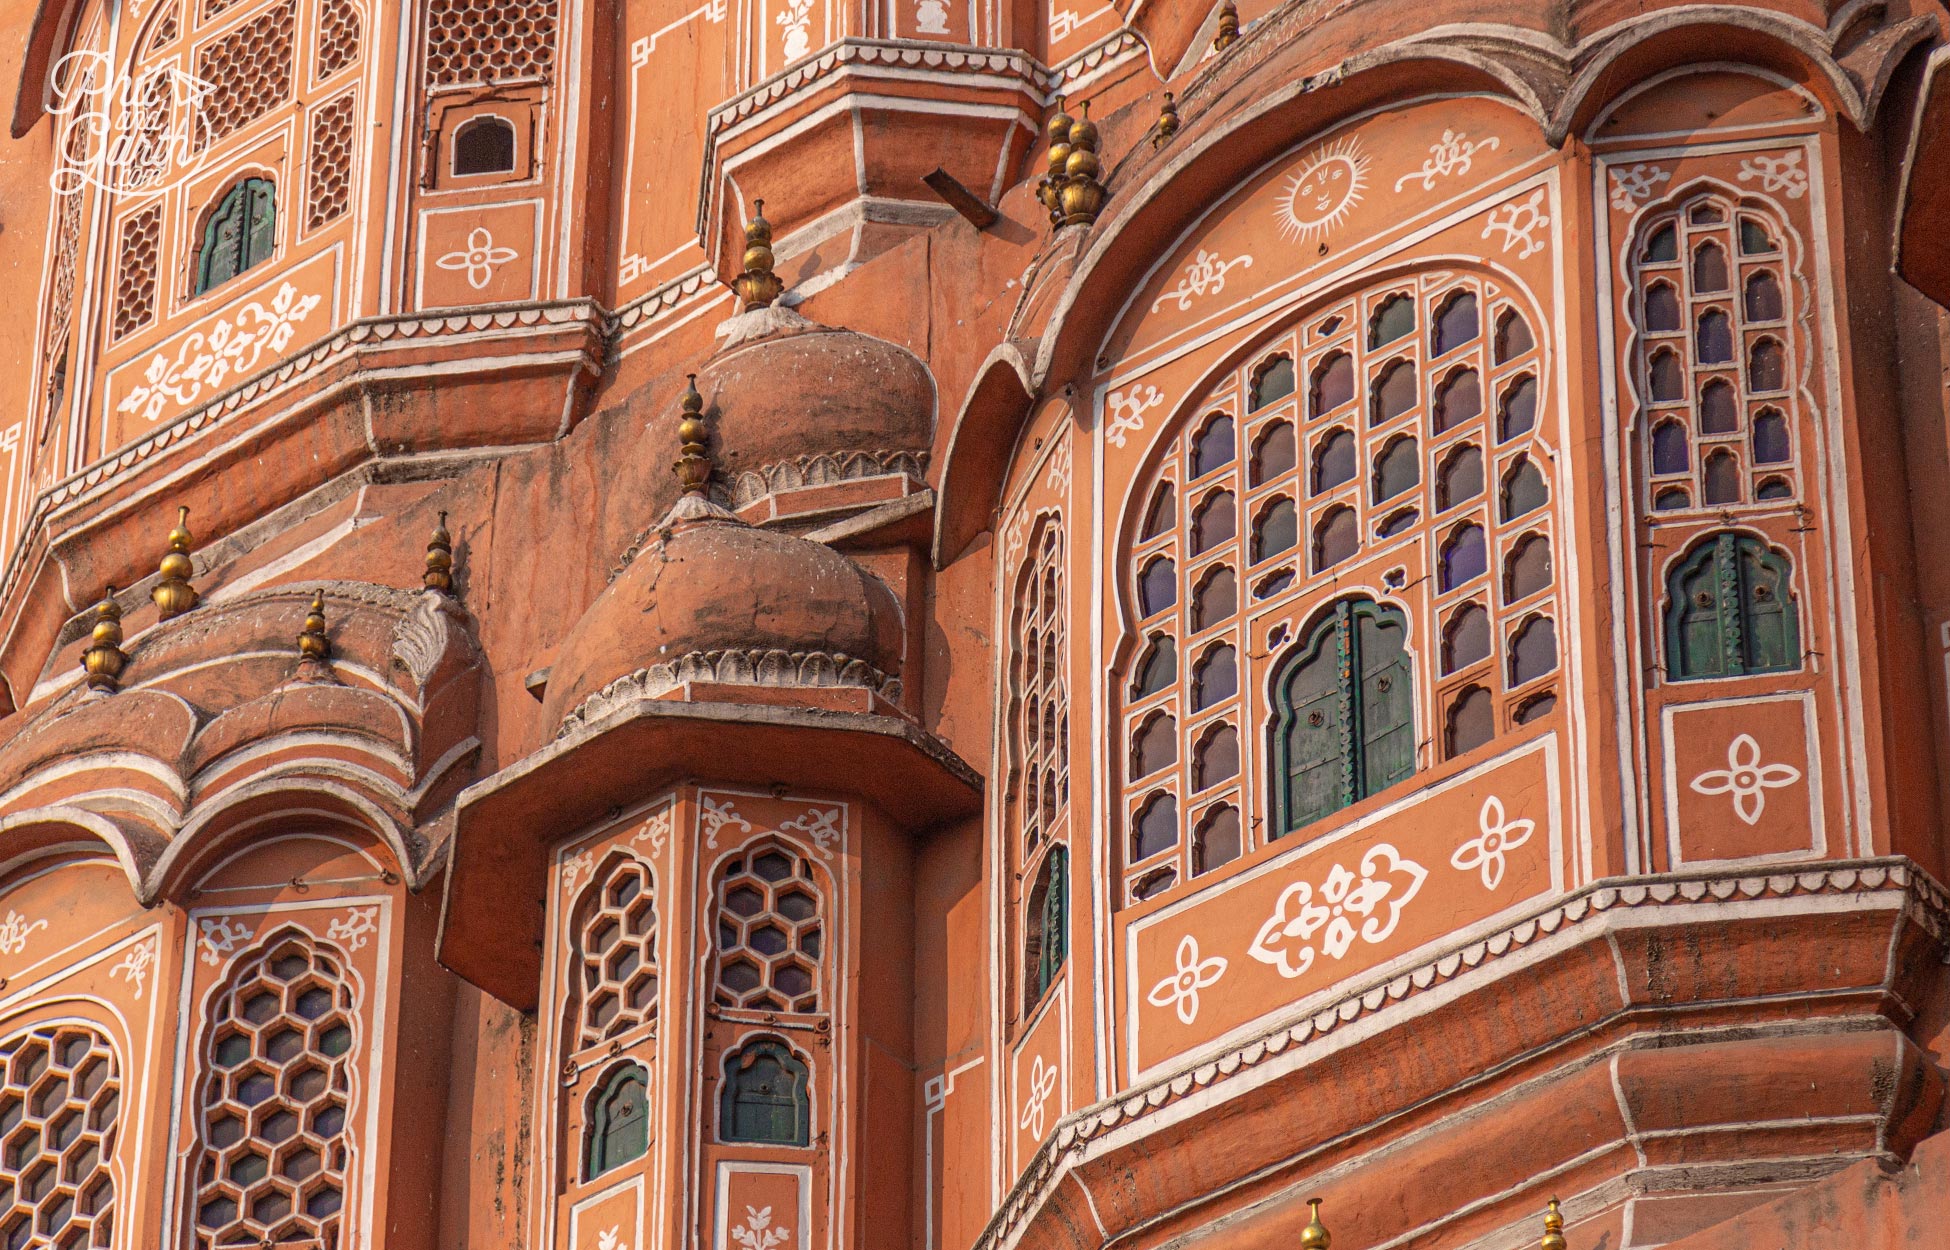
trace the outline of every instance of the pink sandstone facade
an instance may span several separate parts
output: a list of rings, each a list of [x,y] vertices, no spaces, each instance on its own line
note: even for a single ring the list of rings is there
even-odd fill
[[[1054,0],[13,0],[0,7],[0,81],[17,83],[0,169],[0,1134],[0,1247],[76,1250],[1245,1250],[1278,1245],[1349,1250],[1950,1245],[1950,864],[1950,15],[1934,0],[1736,3]]]

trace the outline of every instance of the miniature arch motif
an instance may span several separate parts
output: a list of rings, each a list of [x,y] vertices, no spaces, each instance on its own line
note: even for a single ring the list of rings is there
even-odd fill
[[[1534,659],[1513,667],[1501,650],[1521,620],[1554,617],[1556,585],[1549,556],[1557,523],[1548,360],[1536,304],[1504,279],[1434,266],[1337,294],[1250,343],[1217,348],[1240,363],[1185,399],[1179,420],[1161,426],[1153,461],[1126,495],[1141,513],[1125,520],[1118,601],[1142,610],[1109,680],[1125,734],[1117,757],[1131,761],[1121,803],[1124,903],[1142,901],[1231,859],[1229,826],[1204,854],[1198,836],[1228,807],[1259,844],[1297,826],[1276,818],[1288,800],[1287,772],[1240,767],[1238,739],[1271,723],[1280,684],[1267,670],[1248,671],[1269,621],[1300,639],[1351,583],[1389,587],[1407,651],[1440,644],[1434,632],[1465,606],[1481,612],[1487,644],[1428,681],[1401,679],[1405,724],[1440,727],[1455,711],[1469,731],[1458,735],[1403,729],[1407,760],[1378,774],[1398,781],[1433,757],[1463,754],[1545,714],[1551,680]],[[1307,385],[1254,407],[1265,361],[1289,358]],[[1199,444],[1213,412],[1237,413],[1233,455]],[[1303,825],[1374,791],[1336,783],[1333,803],[1294,801]],[[1154,740],[1168,725],[1179,737],[1172,750]],[[1554,631],[1526,634],[1532,654]]]

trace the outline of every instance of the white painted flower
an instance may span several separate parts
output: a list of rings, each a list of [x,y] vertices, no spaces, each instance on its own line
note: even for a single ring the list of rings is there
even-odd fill
[[[486,227],[476,226],[469,234],[464,247],[439,257],[435,262],[437,267],[451,271],[463,271],[470,286],[476,290],[484,289],[499,266],[515,259],[519,254],[516,249],[496,244],[490,231]]]
[[[1463,871],[1479,870],[1485,889],[1495,890],[1499,885],[1506,869],[1506,853],[1527,843],[1534,830],[1534,822],[1526,818],[1506,820],[1503,804],[1499,797],[1492,795],[1486,798],[1479,812],[1479,832],[1477,836],[1461,844],[1452,855],[1451,866]]]
[[[1182,937],[1176,952],[1176,972],[1161,980],[1148,991],[1147,1000],[1156,1007],[1173,1007],[1182,1024],[1191,1025],[1195,1021],[1200,1005],[1200,991],[1218,982],[1228,968],[1228,960],[1217,956],[1201,959],[1196,937],[1188,933]]]
[[[1760,746],[1752,736],[1742,732],[1729,744],[1726,768],[1702,772],[1689,783],[1693,790],[1704,795],[1731,794],[1736,813],[1743,822],[1750,826],[1757,823],[1765,809],[1765,790],[1789,786],[1800,780],[1802,775],[1797,768],[1784,764],[1761,764]]]
[[[1019,1118],[1019,1126],[1034,1138],[1039,1139],[1043,1136],[1047,1105],[1054,1093],[1058,1079],[1058,1067],[1047,1063],[1040,1054],[1034,1058],[1027,1084],[1023,1105]]]

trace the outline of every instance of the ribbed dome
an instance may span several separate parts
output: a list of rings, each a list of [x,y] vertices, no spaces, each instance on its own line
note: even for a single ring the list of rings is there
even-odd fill
[[[789,310],[773,307],[732,319],[725,344],[700,372],[696,384],[705,399],[719,452],[718,471],[738,503],[772,489],[909,468],[918,474],[934,435],[936,385],[925,363],[906,349],[869,335],[817,325]]]
[[[551,720],[585,719],[601,711],[583,705],[612,686],[625,696],[660,694],[687,680],[780,686],[856,686],[891,692],[901,668],[903,637],[898,604],[886,585],[842,554],[818,542],[746,525],[688,496],[644,548],[578,621],[559,651],[548,685],[545,711]]]

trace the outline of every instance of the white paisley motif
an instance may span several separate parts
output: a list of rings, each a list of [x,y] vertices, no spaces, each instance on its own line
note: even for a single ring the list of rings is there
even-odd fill
[[[1507,820],[1501,799],[1492,794],[1486,798],[1479,812],[1479,832],[1477,836],[1461,844],[1451,856],[1451,866],[1462,871],[1479,870],[1485,890],[1496,890],[1506,870],[1506,853],[1527,843],[1534,830],[1534,821],[1527,818]]]
[[[199,931],[200,959],[208,965],[214,966],[252,935],[253,929],[225,917],[199,919]]]
[[[785,1225],[772,1226],[772,1207],[754,1208],[747,1205],[745,1224],[731,1230],[731,1238],[746,1250],[773,1250],[790,1238],[790,1229]]]
[[[1041,1055],[1036,1055],[1029,1076],[1023,1105],[1019,1118],[1019,1127],[1028,1132],[1032,1138],[1040,1139],[1043,1135],[1048,1101],[1054,1093],[1058,1078],[1058,1067],[1046,1063]]]
[[[1505,253],[1519,246],[1518,259],[1525,259],[1546,246],[1546,240],[1532,236],[1551,223],[1551,218],[1541,210],[1546,191],[1540,186],[1524,201],[1505,203],[1492,212],[1480,236],[1485,239],[1498,232],[1502,234],[1502,248]]]
[[[327,938],[344,942],[348,950],[355,952],[361,949],[371,935],[377,932],[376,919],[379,909],[376,905],[363,908],[349,908],[346,917],[332,919],[327,928]]]
[[[735,824],[744,832],[750,832],[752,828],[751,822],[737,813],[729,799],[721,802],[705,796],[701,801],[700,819],[706,828],[706,846],[716,850],[718,834],[726,824]]]
[[[1111,392],[1105,401],[1110,419],[1105,432],[1106,441],[1119,448],[1123,448],[1130,432],[1144,429],[1144,414],[1162,402],[1165,395],[1154,386],[1147,385],[1128,391]]]
[[[1220,259],[1219,254],[1201,248],[1187,266],[1175,289],[1160,296],[1150,308],[1155,314],[1165,302],[1175,301],[1180,312],[1187,311],[1194,299],[1223,291],[1227,272],[1234,268],[1251,268],[1254,258],[1248,254],[1243,254],[1228,261]]]
[[[649,816],[632,835],[630,841],[635,842],[650,841],[653,856],[661,857],[667,839],[671,831],[672,819],[672,808],[665,806]]]
[[[1639,162],[1625,169],[1613,169],[1609,171],[1612,182],[1610,202],[1612,209],[1628,212],[1652,196],[1658,185],[1671,180],[1672,174],[1651,163]]]
[[[1402,176],[1394,185],[1394,190],[1399,193],[1407,182],[1421,180],[1423,190],[1431,190],[1437,178],[1455,174],[1466,174],[1472,166],[1474,154],[1483,149],[1496,150],[1500,145],[1500,139],[1494,136],[1472,143],[1468,142],[1466,133],[1445,129],[1440,139],[1430,147],[1430,157],[1425,160],[1419,170]]]
[[[1784,193],[1788,199],[1799,199],[1806,193],[1808,185],[1808,172],[1801,166],[1802,152],[1791,151],[1776,156],[1760,155],[1743,161],[1737,178],[1744,182],[1760,179],[1763,191]]]
[[[142,373],[142,382],[118,403],[117,411],[136,414],[149,421],[156,421],[170,402],[188,406],[206,391],[220,389],[229,379],[249,373],[267,353],[281,354],[296,334],[296,329],[322,301],[321,295],[298,296],[296,288],[285,281],[267,305],[255,300],[244,304],[231,318],[217,322],[208,332],[196,330],[185,337],[172,360],[165,351],[152,356]]]
[[[1337,960],[1344,956],[1357,938],[1373,944],[1384,940],[1394,932],[1405,904],[1415,898],[1428,872],[1422,866],[1402,857],[1392,845],[1380,842],[1360,859],[1358,876],[1343,865],[1334,865],[1317,891],[1310,882],[1300,881],[1287,887],[1249,949],[1252,958],[1275,967],[1286,978],[1300,977],[1313,965],[1318,950]]]
[[[831,846],[838,839],[840,832],[837,823],[841,815],[841,809],[835,808],[828,810],[813,808],[802,816],[790,821],[781,822],[780,829],[796,831],[811,838],[819,855],[826,860],[831,860]]]
[[[515,248],[495,244],[492,234],[487,228],[476,226],[469,234],[464,247],[441,256],[434,262],[438,268],[451,271],[464,272],[469,285],[476,290],[483,290],[491,279],[496,268],[517,258],[519,254]]]
[[[156,944],[153,939],[145,939],[128,949],[121,961],[111,969],[110,976],[126,978],[133,988],[132,998],[138,1000],[142,999],[147,974],[157,955]]]
[[[1176,971],[1161,980],[1149,990],[1146,999],[1156,1007],[1173,1007],[1182,1024],[1191,1025],[1195,1021],[1200,1005],[1200,991],[1216,983],[1228,969],[1228,961],[1222,957],[1214,956],[1201,960],[1196,937],[1187,933],[1181,939],[1176,952]]]
[[[49,922],[44,919],[33,920],[30,924],[29,919],[10,908],[5,918],[0,923],[0,954],[17,955],[24,950],[29,936],[37,930],[47,928]]]
[[[1743,822],[1750,826],[1757,823],[1764,811],[1766,790],[1792,785],[1801,779],[1801,771],[1788,764],[1761,765],[1759,743],[1751,736],[1742,732],[1728,745],[1727,768],[1702,772],[1689,783],[1693,790],[1705,796],[1731,792],[1736,813]]]
[[[1064,437],[1053,454],[1049,463],[1045,483],[1047,489],[1060,497],[1067,494],[1069,488],[1072,463],[1069,437]]]
[[[593,871],[593,855],[591,851],[585,850],[572,856],[563,863],[561,870],[562,887],[565,894],[573,894],[581,878]]]

